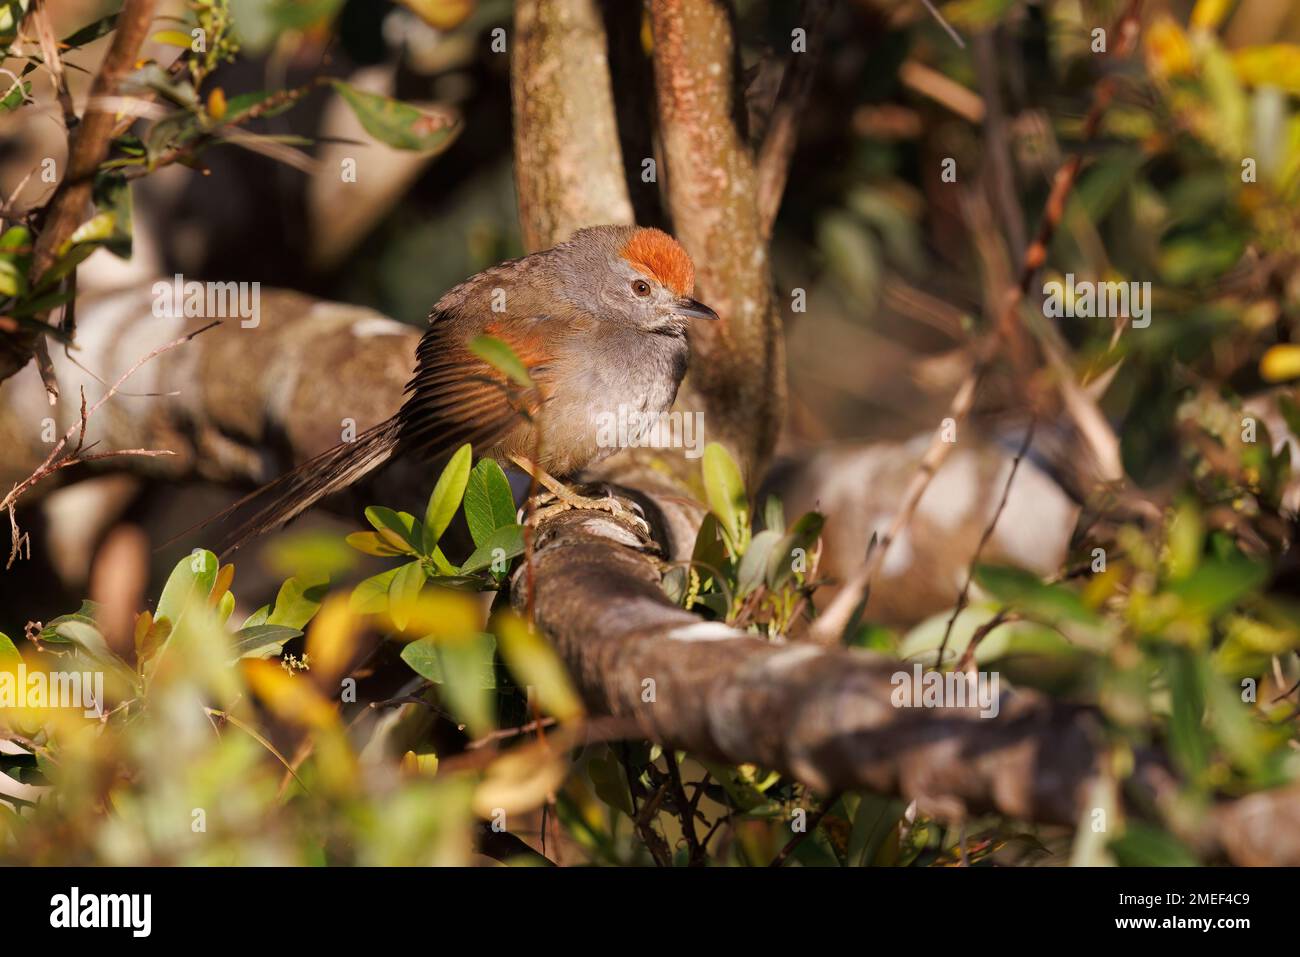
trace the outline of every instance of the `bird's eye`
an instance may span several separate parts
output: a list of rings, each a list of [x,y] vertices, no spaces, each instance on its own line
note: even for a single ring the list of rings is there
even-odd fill
[[[639,297],[644,297],[649,296],[651,289],[650,285],[646,281],[638,279],[632,282],[632,291]]]

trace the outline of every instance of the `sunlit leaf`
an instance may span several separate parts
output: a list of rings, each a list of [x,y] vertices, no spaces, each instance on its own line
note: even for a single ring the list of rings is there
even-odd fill
[[[447,680],[442,661],[442,647],[447,641],[434,636],[426,636],[408,644],[402,649],[401,657],[416,673],[435,684],[444,684]],[[488,633],[480,633],[472,643],[478,663],[474,685],[481,689],[493,690],[498,686],[495,655],[496,649],[496,637]]]
[[[243,674],[251,690],[277,719],[293,725],[314,728],[332,728],[337,726],[340,719],[334,705],[320,693],[308,678],[290,673],[274,662],[258,659],[244,659],[241,663]]]
[[[506,562],[522,554],[525,549],[523,526],[516,524],[512,524],[494,531],[483,544],[478,547],[460,568],[460,573],[468,575],[490,568],[494,562]]]
[[[469,477],[472,463],[472,447],[468,443],[461,446],[452,456],[443,470],[430,496],[426,511],[423,534],[423,552],[430,552],[438,543],[460,506]]]
[[[336,594],[325,601],[308,632],[305,649],[312,673],[322,685],[332,685],[355,656],[360,633],[360,622],[343,597]]]
[[[1269,382],[1281,382],[1300,377],[1300,345],[1286,343],[1273,345],[1268,349],[1260,360],[1259,371],[1262,378]]]
[[[739,467],[726,449],[720,443],[712,442],[706,446],[703,456],[703,474],[708,503],[712,513],[718,520],[726,536],[733,555],[738,557],[743,554],[748,544],[749,526],[748,501],[744,484]]]
[[[406,103],[359,89],[339,80],[334,80],[333,85],[353,111],[367,132],[385,144],[399,149],[423,151],[440,151],[449,146],[459,132],[460,124],[454,117],[444,114],[426,112]]]
[[[487,819],[503,811],[508,815],[526,812],[542,804],[559,788],[568,772],[568,765],[561,750],[548,746],[544,743],[532,743],[511,749],[495,760],[488,768],[474,795],[473,806],[476,813]]]
[[[463,503],[465,516],[475,546],[483,546],[495,530],[516,523],[516,512],[513,495],[508,479],[498,463],[490,458],[483,458],[475,465],[471,472],[466,486]]]
[[[232,641],[232,662],[244,658],[265,658],[280,654],[285,643],[302,635],[302,630],[282,625],[262,624],[242,628],[234,634]]]
[[[268,624],[285,626],[298,629],[303,629],[320,607],[328,588],[328,581],[304,581],[297,578],[290,578],[282,584],[271,612],[267,619]]]
[[[507,612],[494,617],[493,624],[502,656],[519,684],[534,687],[541,709],[562,721],[575,720],[584,713],[583,704],[569,677],[567,670],[549,643],[516,614]]]
[[[388,610],[388,597],[392,582],[400,569],[394,568],[363,580],[354,589],[350,597],[350,608],[360,614],[378,614]]]
[[[399,567],[389,586],[388,597],[388,612],[397,628],[403,630],[407,627],[415,603],[425,583],[425,573],[421,562],[413,561]]]

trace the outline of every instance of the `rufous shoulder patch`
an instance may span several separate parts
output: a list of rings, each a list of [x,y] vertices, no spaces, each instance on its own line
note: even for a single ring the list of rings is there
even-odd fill
[[[639,228],[622,249],[622,255],[634,268],[665,286],[678,296],[689,296],[694,290],[694,266],[688,254],[678,242],[665,232],[654,228]]]

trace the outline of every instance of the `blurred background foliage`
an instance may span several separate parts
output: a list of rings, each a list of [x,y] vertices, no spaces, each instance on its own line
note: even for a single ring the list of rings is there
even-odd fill
[[[907,630],[863,621],[850,641],[909,660],[976,665],[1067,700],[1098,706],[1106,721],[1114,787],[1096,800],[1119,818],[1119,794],[1139,752],[1162,749],[1180,781],[1176,798],[1109,836],[986,818],[955,831],[874,794],[827,798],[759,767],[723,768],[642,743],[577,742],[594,729],[546,644],[490,596],[507,572],[473,557],[495,534],[508,570],[526,546],[513,516],[502,513],[498,477],[466,468],[448,512],[436,489],[424,520],[377,506],[362,535],[288,531],[266,549],[250,599],[232,597],[233,571],[202,551],[179,562],[121,638],[96,610],[0,606],[0,663],[90,659],[109,674],[107,721],[64,709],[5,714],[11,732],[0,759],[0,859],[40,863],[465,863],[470,861],[765,864],[783,854],[798,815],[814,816],[788,856],[805,864],[1099,863],[1174,864],[1202,860],[1194,837],[1211,801],[1294,781],[1300,629],[1292,460],[1300,418],[1300,50],[1300,5],[1272,0],[1171,0],[1145,4],[1139,54],[1119,67],[1098,63],[1121,4],[1072,0],[953,0],[939,9],[966,41],[961,46],[914,0],[845,0],[836,8],[773,241],[773,270],[789,346],[791,413],[781,451],[794,457],[823,442],[907,437],[934,426],[968,365],[968,343],[1018,269],[1058,166],[1080,141],[1083,119],[1101,71],[1119,69],[1120,82],[1039,277],[1152,283],[1151,326],[1090,318],[1045,322],[1036,282],[1022,316],[1037,341],[1051,342],[1118,436],[1130,488],[1086,488],[1069,455],[1034,454],[1085,505],[1070,560],[1051,580],[996,566],[976,566],[972,602]],[[509,0],[207,0],[181,5],[145,52],[166,65],[195,17],[229,13],[231,45],[188,76],[202,120],[220,127],[264,92],[303,90],[292,109],[267,111],[247,124],[263,142],[212,145],[194,170],[173,166],[133,181],[134,275],[257,281],[363,305],[418,326],[441,293],[468,274],[522,251],[512,184],[508,57],[492,52],[492,30],[511,27]],[[711,508],[692,568],[670,571],[665,589],[692,610],[776,636],[799,627],[815,582],[818,515],[787,525],[780,503],[748,502],[706,456]],[[62,149],[57,117],[33,118],[28,87],[1,102],[0,181],[18,204],[39,202],[48,185],[21,180],[36,158]],[[755,122],[799,16],[796,4],[736,0],[737,25]],[[437,115],[449,135],[407,151],[382,146],[387,107],[364,101],[365,90]],[[1024,420],[1018,384],[1000,374],[980,393],[977,428],[1014,449]],[[67,0],[52,10],[61,38],[112,13],[113,3]],[[361,148],[375,174],[339,189],[337,159]],[[767,558],[800,546],[813,564],[790,577]],[[97,251],[81,283],[86,297],[121,280],[89,269],[110,254]],[[316,174],[296,167],[285,148],[327,159]],[[91,69],[104,37],[68,56]],[[956,159],[957,189],[937,175],[944,158]],[[382,568],[354,590],[338,585]]]

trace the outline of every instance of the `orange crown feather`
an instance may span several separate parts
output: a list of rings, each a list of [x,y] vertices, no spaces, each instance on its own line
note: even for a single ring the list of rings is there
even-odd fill
[[[689,296],[694,290],[694,266],[689,256],[681,245],[665,232],[654,228],[639,228],[623,248],[621,255],[637,270],[668,288],[677,296]]]

